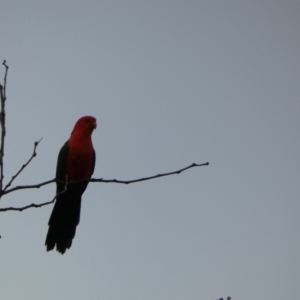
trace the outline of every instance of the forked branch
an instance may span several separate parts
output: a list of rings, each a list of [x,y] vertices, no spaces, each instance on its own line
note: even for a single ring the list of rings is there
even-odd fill
[[[14,211],[22,211],[31,208],[40,208],[40,207],[54,203],[54,202],[58,196],[66,192],[67,190],[68,185],[68,181],[67,177],[65,183],[64,188],[65,189],[55,195],[53,199],[50,201],[39,204],[32,203],[32,204],[18,208],[14,207],[2,208],[1,207],[0,212],[5,211],[11,210]]]
[[[2,64],[5,68],[4,83],[2,86],[0,83],[0,117],[1,135],[0,158],[0,198],[11,185],[13,182],[18,176],[26,167],[37,154],[36,149],[41,140],[35,142],[33,152],[31,156],[27,162],[23,165],[21,167],[17,172],[15,175],[13,175],[11,179],[3,189],[4,182],[3,184],[4,174],[4,150],[6,131],[6,123],[5,125],[6,117],[5,107],[6,99],[6,92],[7,76],[9,67],[7,66],[5,59]]]
[[[5,187],[2,192],[2,195],[6,193],[4,192],[10,187],[12,183],[17,177],[28,165],[37,154],[36,151],[36,149],[38,145],[42,139],[42,138],[38,141],[34,142],[34,147],[33,152],[31,156],[27,162],[21,166],[21,167],[18,172],[14,175],[13,175],[11,179]]]

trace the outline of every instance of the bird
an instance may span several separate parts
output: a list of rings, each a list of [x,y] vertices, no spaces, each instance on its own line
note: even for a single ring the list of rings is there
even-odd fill
[[[49,251],[53,250],[56,244],[56,249],[59,253],[64,254],[66,249],[70,249],[76,232],[76,228],[80,220],[81,198],[94,171],[96,159],[96,155],[93,147],[91,135],[93,131],[97,126],[96,118],[89,116],[82,116],[76,123],[72,131],[69,139],[61,148],[58,155],[56,170],[56,201],[49,220],[48,225],[49,226],[45,242],[46,250]]]

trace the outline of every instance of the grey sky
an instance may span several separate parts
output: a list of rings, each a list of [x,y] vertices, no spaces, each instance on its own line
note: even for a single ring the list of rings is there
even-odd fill
[[[86,114],[96,116],[99,125],[93,136],[97,159],[94,177],[132,179],[178,169],[195,162],[201,163],[210,162],[210,166],[193,169],[179,175],[127,185],[91,183],[83,197],[81,220],[71,249],[62,256],[55,251],[46,253],[44,242],[52,206],[24,211],[1,213],[0,225],[1,281],[1,298],[6,299],[89,299],[122,300],[194,299],[213,300],[230,296],[235,300],[297,299],[300,293],[299,283],[300,269],[299,209],[300,147],[299,121],[300,105],[300,17],[300,3],[296,1],[21,1],[1,1],[0,24],[1,31],[0,60],[6,59],[9,66],[7,93],[7,133],[5,157],[5,180],[9,179],[31,155],[34,141],[44,137],[38,148],[38,155],[14,184],[33,184],[54,178],[58,150],[68,138],[77,119]],[[54,196],[56,188],[52,185],[40,189],[12,193],[1,199],[1,207],[23,205],[48,201]],[[5,69],[1,68],[0,78],[2,83]]]

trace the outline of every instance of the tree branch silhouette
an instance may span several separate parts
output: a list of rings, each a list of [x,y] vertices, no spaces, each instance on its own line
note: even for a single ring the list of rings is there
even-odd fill
[[[166,173],[158,174],[153,176],[136,179],[132,180],[128,180],[108,179],[95,179],[93,178],[88,181],[93,182],[97,182],[114,183],[129,184],[144,181],[162,177],[172,175],[179,174],[184,171],[193,167],[195,167],[206,166],[210,164],[207,161],[206,163],[200,164],[198,164],[194,163],[186,167],[176,171]]]
[[[194,163],[186,167],[173,172],[163,173],[152,176],[137,179],[129,180],[108,179],[98,178],[85,179],[85,180],[65,182],[66,186],[64,193],[67,189],[67,185],[78,184],[86,181],[93,182],[114,183],[125,184],[129,184],[144,181],[151,180],[157,178],[178,174],[191,168],[196,167],[207,166],[210,164],[208,163],[198,164]],[[32,203],[32,204],[18,208],[14,207],[0,208],[0,212],[12,210],[10,211],[22,211],[26,209],[33,208],[37,208],[54,203],[56,198],[60,193],[55,196],[53,200],[39,204]],[[38,184],[32,185],[17,186],[13,188],[7,190],[2,194],[6,194],[17,190],[39,188],[45,185],[47,185],[58,181],[56,179],[52,179]]]
[[[27,162],[21,166],[21,167],[18,172],[14,175],[13,175],[11,179],[8,183],[4,188],[1,194],[1,195],[5,194],[5,192],[9,186],[11,186],[12,183],[17,177],[27,166],[37,154],[36,151],[36,149],[38,145],[42,139],[42,138],[38,141],[34,142],[34,147],[33,152],[31,156]]]
[[[0,212],[9,211],[22,211],[31,208],[39,208],[44,206],[47,205],[54,203],[54,202],[58,196],[66,192],[67,191],[69,182],[67,177],[65,183],[64,188],[65,189],[55,195],[53,199],[50,201],[45,202],[38,204],[32,203],[32,204],[17,208],[15,207],[2,208],[1,207]],[[54,180],[50,181],[53,182],[53,181]]]
[[[31,156],[27,162],[23,165],[21,167],[17,172],[15,175],[13,175],[11,179],[3,189],[4,171],[4,150],[6,131],[6,127],[5,123],[6,117],[5,107],[6,99],[6,92],[7,76],[9,67],[7,66],[5,59],[2,64],[5,68],[4,83],[2,86],[0,83],[0,103],[1,107],[0,114],[1,138],[0,155],[0,199],[5,193],[5,192],[8,188],[18,176],[26,167],[32,160],[37,154],[36,149],[42,138],[34,143],[34,147],[33,152]]]
[[[19,170],[15,173],[3,189],[4,169],[4,145],[6,132],[5,117],[6,87],[7,79],[8,67],[4,59],[3,64],[5,68],[4,83],[3,85],[0,84],[0,102],[1,107],[0,114],[1,138],[0,155],[0,198],[4,195],[18,190],[29,189],[33,189],[40,188],[46,185],[57,182],[62,182],[55,179],[56,178],[41,183],[30,185],[21,185],[15,186],[10,188],[13,182],[25,168],[29,165],[32,160],[37,154],[36,150],[42,138],[38,141],[34,142],[34,146],[32,154],[26,163],[21,166]],[[38,208],[54,203],[55,199],[61,194],[66,192],[69,185],[75,184],[86,181],[93,182],[113,183],[124,184],[128,184],[150,180],[157,178],[178,174],[194,167],[208,166],[209,164],[207,161],[206,163],[200,164],[194,163],[188,166],[183,168],[176,171],[158,174],[156,175],[130,180],[106,179],[100,178],[96,178],[86,179],[78,181],[68,181],[67,177],[65,182],[64,180],[65,187],[63,191],[55,195],[55,197],[50,201],[45,202],[38,204],[33,203],[22,207],[12,207],[0,208],[0,212],[9,211],[22,211],[31,208]]]
[[[2,191],[4,175],[4,158],[3,160],[4,154],[4,145],[6,132],[5,119],[5,110],[6,92],[6,88],[8,69],[9,68],[6,64],[6,63],[5,59],[2,64],[5,68],[4,83],[2,86],[0,83],[0,94],[1,100],[0,98],[1,106],[0,116],[1,132],[1,137],[0,156],[0,169],[1,167],[0,174],[0,191]]]

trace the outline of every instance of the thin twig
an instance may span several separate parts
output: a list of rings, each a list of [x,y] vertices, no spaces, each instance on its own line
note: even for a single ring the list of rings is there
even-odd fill
[[[5,72],[4,81],[4,102],[6,99],[6,85],[8,70],[9,68],[7,64],[6,65],[6,60],[4,60],[2,64],[3,64],[6,70]]]
[[[54,199],[48,202],[43,203],[39,204],[32,203],[32,204],[22,207],[14,207],[0,208],[0,212],[9,211],[21,211],[31,208],[37,208],[54,203],[55,199],[54,197]]]
[[[7,189],[5,192],[4,191],[2,195],[9,194],[7,193],[13,192],[17,190],[28,189],[39,188],[45,185],[52,184],[50,183],[56,182],[56,179],[51,179],[53,180],[49,180],[38,184],[31,185],[17,186],[16,186],[10,189]]]
[[[4,174],[4,159],[3,161],[4,153],[4,145],[6,132],[5,119],[5,111],[6,91],[6,87],[8,68],[10,68],[6,65],[6,61],[4,59],[3,64],[5,68],[4,83],[3,87],[0,83],[0,94],[1,100],[0,98],[1,106],[0,116],[1,132],[1,137],[0,156],[0,191],[2,191]]]
[[[179,174],[184,171],[193,167],[195,167],[206,166],[210,164],[208,162],[203,164],[198,164],[194,163],[189,166],[173,172],[164,173],[155,175],[153,176],[141,178],[138,179],[125,181],[126,180],[109,179],[111,180],[101,179],[93,179],[95,178],[90,179],[90,182],[97,182],[114,183],[129,184],[133,183],[138,182],[149,180],[161,177],[166,176],[177,174]]]
[[[36,155],[37,155],[36,150],[36,149],[38,145],[42,139],[42,138],[38,141],[34,142],[34,147],[33,152],[31,156],[27,162],[21,166],[21,167],[18,172],[14,175],[13,175],[11,179],[5,187],[2,192],[2,195],[6,193],[5,192],[9,186],[11,186],[12,183],[17,177],[27,166]]]
[[[116,183],[124,184],[128,184],[143,181],[149,180],[161,177],[166,176],[177,174],[179,174],[182,172],[194,167],[206,166],[210,164],[208,162],[203,164],[198,164],[194,163],[189,166],[173,172],[164,173],[138,179],[125,181],[126,180],[108,179],[98,178],[85,179],[78,181],[69,181],[71,182],[66,181],[65,184],[65,188],[63,192],[67,191],[67,184],[76,184],[87,181],[92,182]],[[7,190],[2,194],[6,194],[17,190],[24,189],[39,188],[43,186],[54,182],[59,182],[55,179],[51,179],[53,180],[46,181],[42,183],[34,185],[21,186],[17,186],[13,188]],[[10,207],[8,208],[4,208],[0,209],[0,212],[4,211],[13,210],[22,211],[22,210],[34,207],[36,208],[39,207],[53,203],[57,196],[61,194],[62,193],[58,193],[54,198],[52,201],[47,202],[39,204],[35,204],[33,203],[29,205],[19,208]]]

